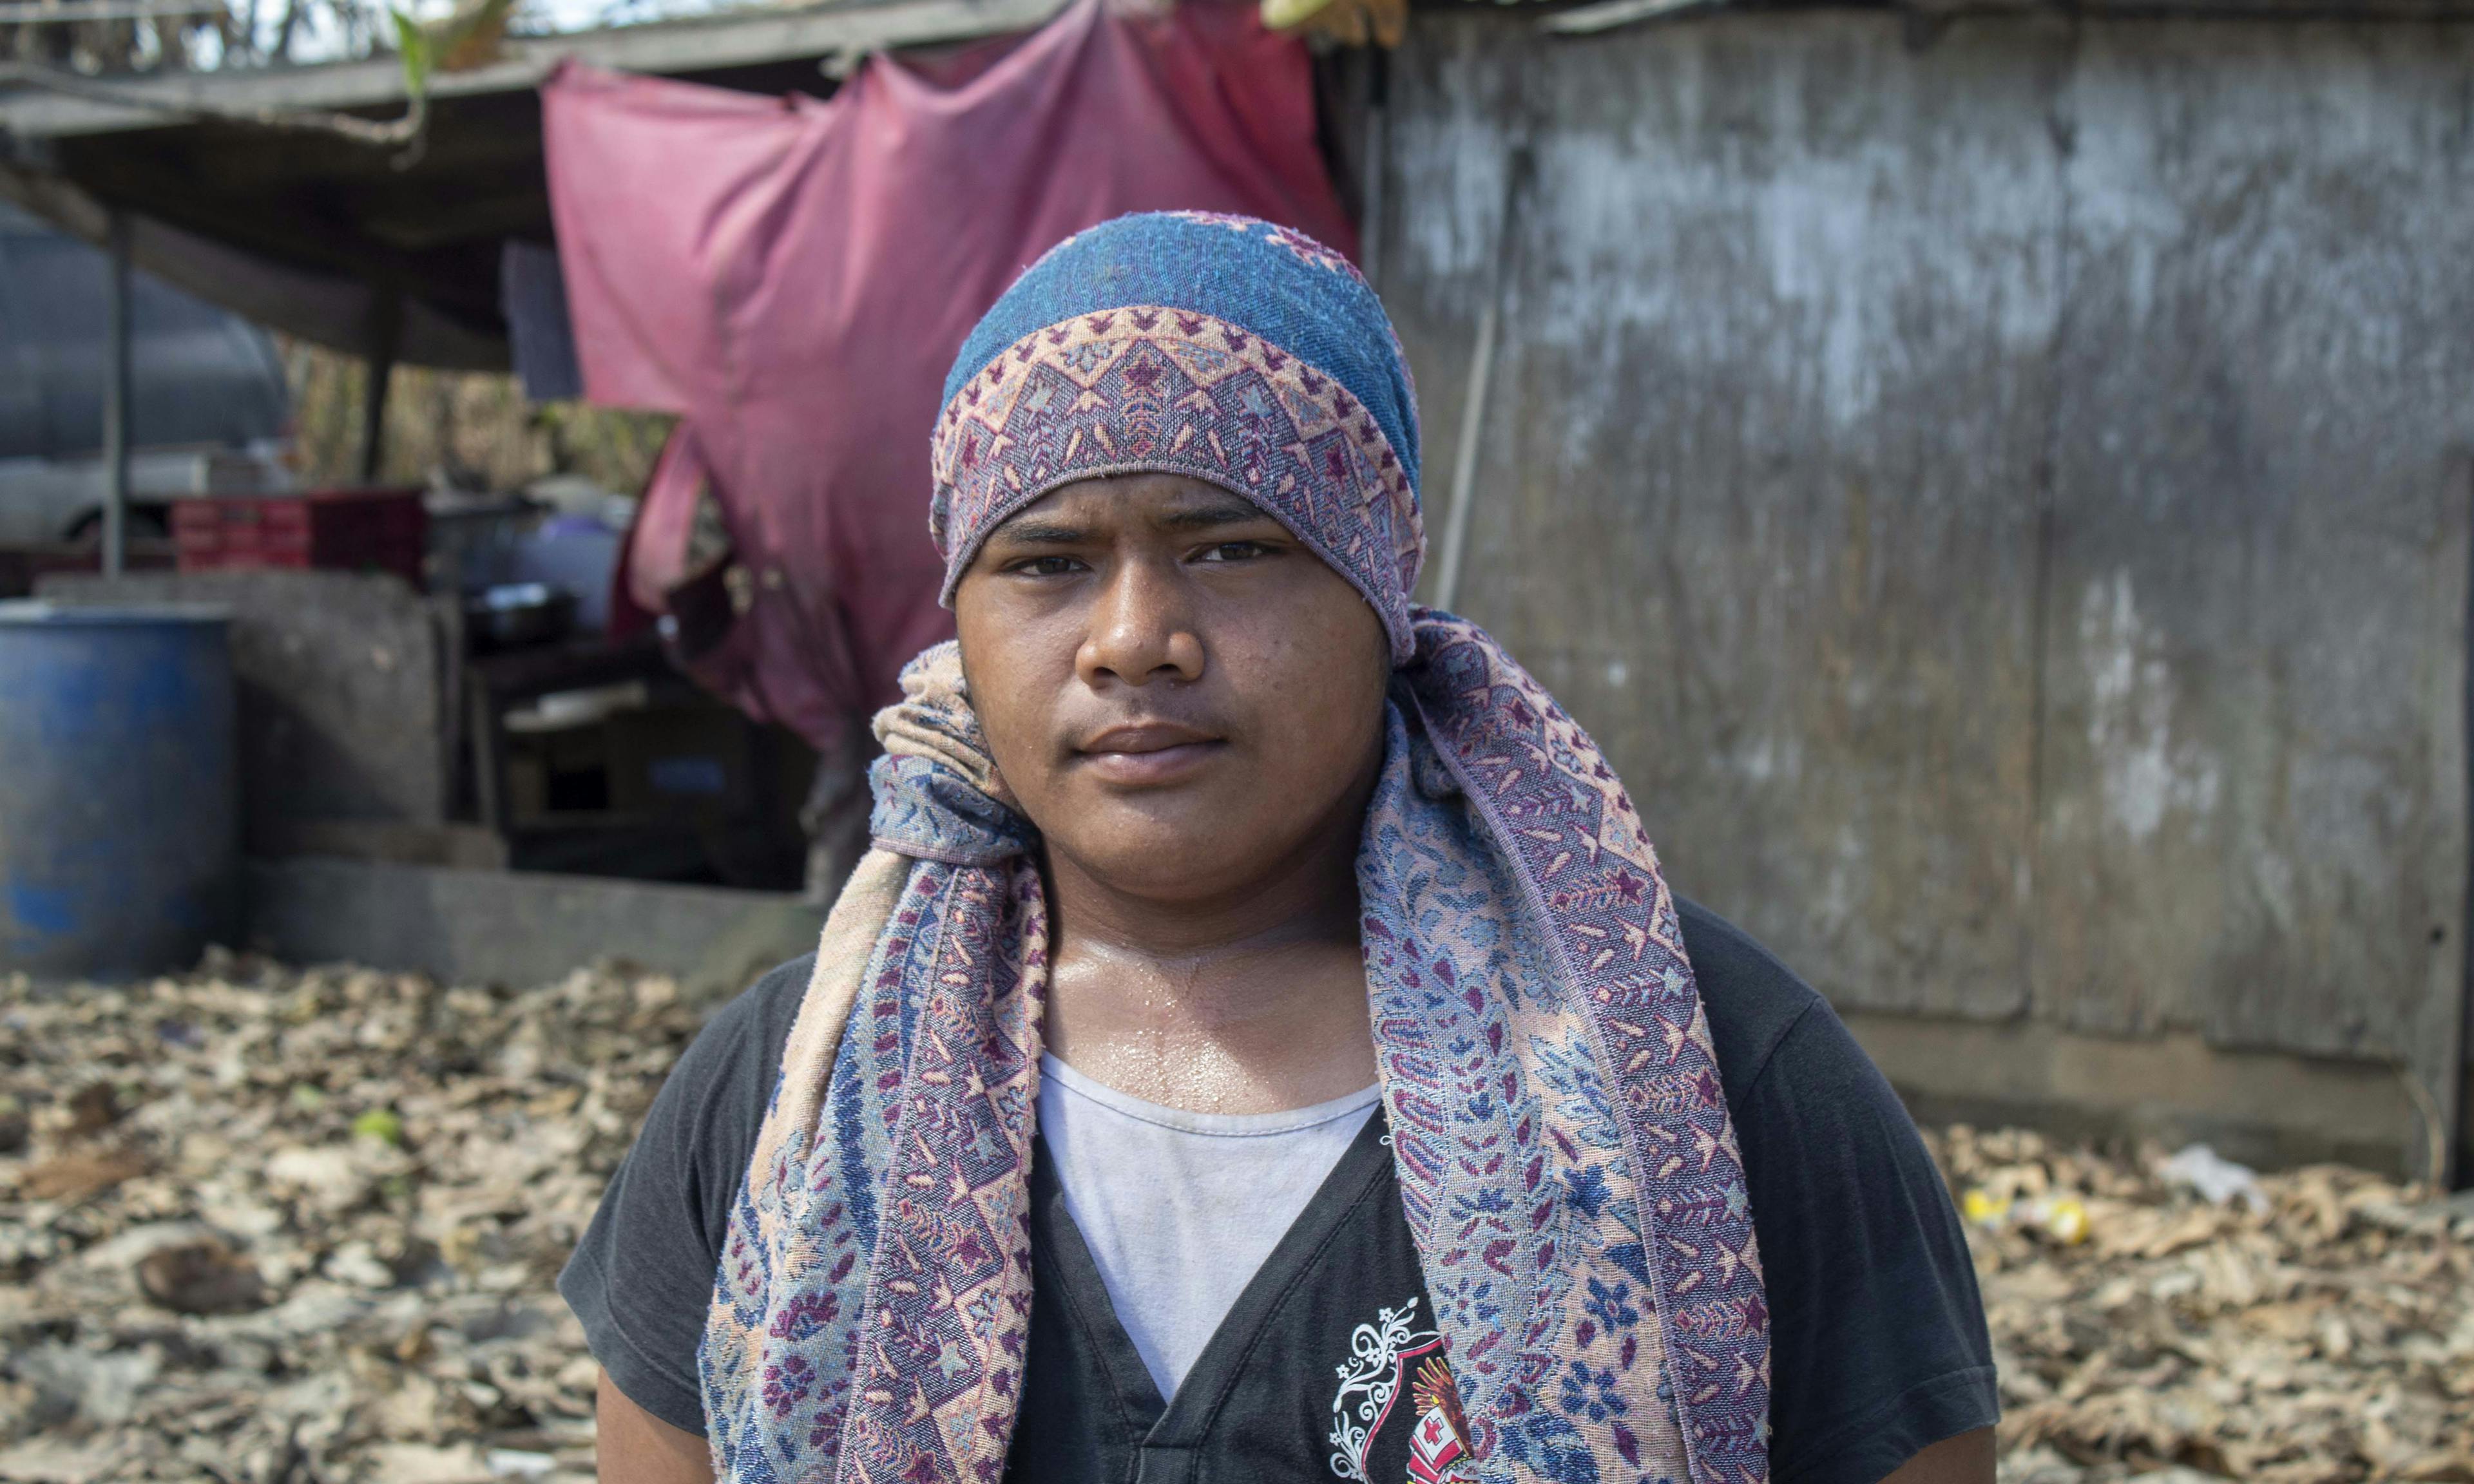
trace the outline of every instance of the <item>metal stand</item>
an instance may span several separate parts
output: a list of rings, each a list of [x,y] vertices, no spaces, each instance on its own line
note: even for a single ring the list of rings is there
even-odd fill
[[[383,459],[385,408],[400,338],[402,307],[400,294],[382,288],[375,292],[372,314],[371,350],[367,359],[362,406],[358,475],[362,486],[376,485]]]
[[[130,442],[132,391],[131,259],[129,222],[126,213],[114,207],[109,216],[106,374],[103,419],[103,433],[106,491],[102,527],[102,571],[115,578],[125,572],[130,489]]]

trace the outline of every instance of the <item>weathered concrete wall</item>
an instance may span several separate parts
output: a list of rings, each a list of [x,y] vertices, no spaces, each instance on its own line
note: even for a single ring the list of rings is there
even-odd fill
[[[2463,724],[2474,341],[2474,27],[1965,19],[1918,47],[1894,16],[1828,12],[1715,17],[1557,42],[1510,16],[1422,13],[1394,74],[1384,282],[1422,391],[1431,524],[1441,530],[1478,311],[1503,244],[1502,323],[1459,607],[1502,635],[1606,744],[1642,802],[1678,886],[1746,924],[1866,1024],[1903,1017],[2040,1025],[2066,1036],[2200,1038],[2200,1043],[2411,1067],[2442,1106],[2457,1098],[2467,845]],[[2394,1147],[2420,1151],[2425,1134],[2401,1088],[2388,1099]]]
[[[2076,1033],[2044,1020],[2024,1017],[1994,1023],[1941,1017],[1851,1012],[1845,1017],[1852,1031],[1921,1120],[1997,1126],[2025,1122],[2073,1137],[2126,1136],[2173,1147],[2203,1140],[2230,1159],[2265,1168],[2334,1161],[2419,1177],[2426,1171],[2427,1147],[2400,1142],[2399,1126],[2412,1116],[2394,1067],[2360,1059],[2333,1059],[2213,1044],[2194,1033],[2179,1030],[2135,1039]]]
[[[774,966],[813,950],[822,923],[821,910],[790,894],[302,856],[247,862],[248,946],[295,963],[348,962],[385,969],[421,970],[446,982],[492,981],[518,986],[554,980],[579,966],[610,958],[678,975],[689,993],[699,1001],[736,993]]]

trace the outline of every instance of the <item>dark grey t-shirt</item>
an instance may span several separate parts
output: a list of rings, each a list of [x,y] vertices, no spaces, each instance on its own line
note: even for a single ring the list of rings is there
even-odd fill
[[[1680,902],[1686,947],[1709,1017],[1724,1087],[1742,1149],[1772,1321],[1772,1478],[1779,1484],[1874,1484],[1928,1444],[1997,1421],[1998,1402],[1990,1347],[1970,1257],[1947,1191],[1902,1104],[1824,1001],[1747,936],[1691,902]],[[805,959],[779,968],[718,1013],[676,1065],[559,1283],[617,1387],[653,1415],[690,1431],[703,1431],[695,1360],[735,1185],[742,1177],[810,970]]]

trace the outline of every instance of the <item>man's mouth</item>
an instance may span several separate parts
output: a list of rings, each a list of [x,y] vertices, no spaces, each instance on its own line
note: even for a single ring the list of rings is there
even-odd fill
[[[1144,722],[1112,727],[1085,740],[1075,749],[1083,765],[1105,781],[1124,786],[1154,786],[1185,780],[1227,745],[1225,740],[1201,730],[1172,722]]]

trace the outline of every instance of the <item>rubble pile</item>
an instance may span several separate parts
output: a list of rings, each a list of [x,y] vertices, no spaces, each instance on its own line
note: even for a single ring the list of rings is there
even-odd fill
[[[2149,1473],[2318,1484],[2362,1480],[2474,1481],[2474,1207],[2337,1165],[2257,1176],[2196,1146],[2170,1158],[2154,1147],[2122,1160],[2064,1149],[2024,1130],[1982,1134],[1958,1126],[1931,1139],[1967,1217],[2001,1376],[2003,1484],[2072,1484]]]
[[[238,1484],[481,1484],[494,1478],[572,1484],[591,1477],[594,1367],[553,1281],[696,1017],[667,976],[588,971],[522,993],[439,987],[421,977],[332,969],[298,972],[219,958],[196,974],[116,989],[45,989],[0,978],[0,1479],[36,1484],[167,1478]]]
[[[0,979],[0,1479],[36,1484],[163,1479],[233,1484],[578,1484],[591,1476],[594,1366],[553,1281],[659,1084],[701,1017],[668,977],[605,969],[516,994],[358,969],[293,970],[220,956],[194,974],[117,989],[49,989]],[[2021,1133],[1952,1129],[1930,1138],[1968,1219],[2003,1376],[2003,1484],[2103,1484],[2132,1478],[2474,1481],[2474,1207],[2331,1166],[2258,1177],[2196,1149],[2109,1158]]]

